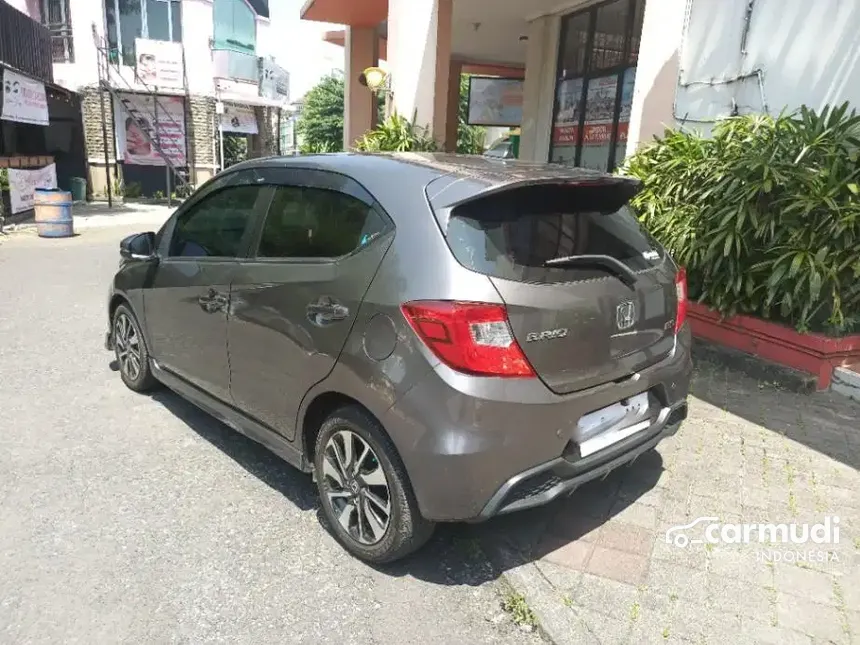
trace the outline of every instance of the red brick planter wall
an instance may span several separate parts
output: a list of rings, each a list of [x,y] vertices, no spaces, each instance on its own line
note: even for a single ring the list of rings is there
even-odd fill
[[[688,313],[694,335],[705,340],[745,352],[779,364],[815,375],[818,389],[827,389],[830,385],[833,368],[860,362],[860,334],[837,339],[818,334],[802,334],[786,326],[756,318],[742,315],[721,319],[719,314],[699,303],[690,302]]]

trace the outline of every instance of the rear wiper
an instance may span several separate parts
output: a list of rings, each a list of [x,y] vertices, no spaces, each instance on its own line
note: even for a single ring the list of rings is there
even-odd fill
[[[617,277],[625,284],[632,289],[637,281],[637,276],[635,272],[622,262],[610,256],[604,255],[575,255],[555,258],[548,260],[544,263],[544,267],[558,268],[569,267],[598,267],[604,269]]]

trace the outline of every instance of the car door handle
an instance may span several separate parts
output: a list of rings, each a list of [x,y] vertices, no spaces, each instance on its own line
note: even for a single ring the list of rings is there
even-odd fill
[[[206,295],[203,295],[198,298],[198,303],[202,309],[208,313],[213,313],[225,309],[228,303],[228,298],[225,294],[218,292],[211,288]]]
[[[308,304],[306,309],[308,318],[313,324],[325,324],[343,320],[349,317],[349,309],[328,297],[321,297],[317,302]]]

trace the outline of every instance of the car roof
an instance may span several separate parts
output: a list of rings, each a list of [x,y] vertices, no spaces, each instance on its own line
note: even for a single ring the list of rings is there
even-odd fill
[[[447,153],[413,152],[393,153],[335,153],[262,158],[246,161],[231,167],[229,171],[259,167],[289,167],[336,172],[352,178],[361,184],[384,206],[405,189],[419,189],[426,194],[438,217],[462,203],[520,185],[555,184],[613,183],[638,185],[638,180],[620,177],[599,171],[555,164]],[[447,219],[445,215],[440,217],[440,223]]]

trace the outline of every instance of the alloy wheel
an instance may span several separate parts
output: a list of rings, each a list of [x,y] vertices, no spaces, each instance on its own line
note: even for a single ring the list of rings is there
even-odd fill
[[[363,438],[350,430],[339,430],[330,437],[325,446],[322,465],[325,492],[334,515],[341,526],[352,538],[364,545],[373,545],[382,540],[386,533],[391,520],[391,499],[389,485],[381,464],[375,452]]]
[[[126,313],[121,313],[115,318],[114,329],[114,340],[118,362],[121,370],[126,377],[132,381],[136,381],[140,375],[142,366],[140,340],[136,328]]]

